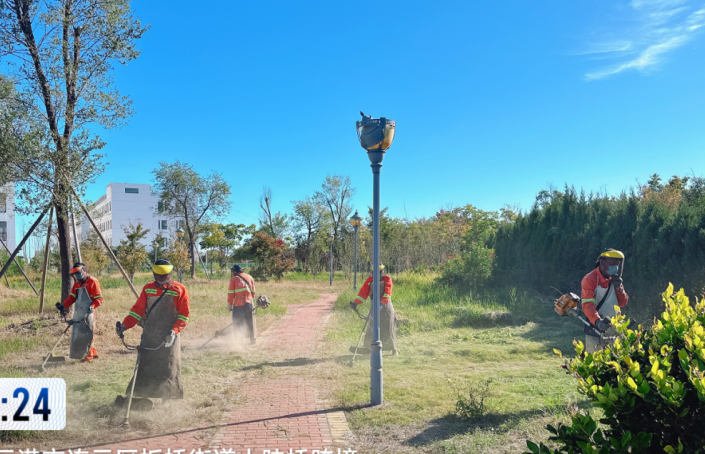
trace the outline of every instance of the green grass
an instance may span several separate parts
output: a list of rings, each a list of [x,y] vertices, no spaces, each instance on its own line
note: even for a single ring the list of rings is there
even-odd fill
[[[330,376],[338,377],[335,395],[340,405],[348,409],[348,418],[363,450],[366,444],[377,452],[525,452],[525,438],[544,439],[549,435],[544,429],[546,424],[567,420],[570,412],[587,405],[578,393],[573,379],[560,367],[561,361],[552,351],[553,347],[570,354],[574,337],[581,337],[582,329],[552,312],[552,303],[542,302],[514,289],[458,294],[455,290],[435,283],[433,275],[404,274],[393,278],[395,286],[392,299],[398,318],[405,322],[398,328],[400,357],[385,356],[383,368],[385,405],[378,409],[363,408],[369,401],[369,357],[365,356],[352,367],[340,361]],[[357,342],[363,322],[350,311],[348,304],[355,292],[348,290],[340,295],[328,334],[330,352],[341,352]],[[483,419],[462,420],[454,415],[457,395],[471,383],[478,384],[492,378],[489,412]],[[367,311],[369,306],[365,304],[361,311]]]
[[[28,348],[32,348],[36,347],[39,343],[36,338],[27,338],[18,337],[14,338],[4,339],[0,340],[0,361],[9,353],[19,352],[23,350]]]
[[[330,275],[328,271],[324,271],[319,273],[315,276],[309,273],[297,272],[290,273],[285,276],[286,281],[330,281]],[[342,272],[338,271],[334,273],[334,281],[338,281],[348,279]]]

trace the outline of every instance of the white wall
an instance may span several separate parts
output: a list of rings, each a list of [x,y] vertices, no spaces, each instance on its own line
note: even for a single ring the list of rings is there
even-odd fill
[[[150,230],[146,238],[141,241],[150,251],[152,242],[158,233],[168,237],[177,228],[176,221],[165,216],[156,214],[160,195],[152,192],[150,184],[114,183],[109,183],[106,189],[106,194],[98,200],[91,215],[94,221],[111,246],[118,246],[121,240],[127,240],[122,227],[127,227],[131,222],[134,226],[140,221],[145,228]],[[85,239],[91,226],[85,219],[80,228],[80,237]],[[167,220],[167,230],[162,230],[161,220]],[[132,191],[137,190],[137,193],[125,192],[126,187]]]
[[[0,212],[0,222],[6,222],[7,238],[5,242],[10,250],[14,250],[17,243],[15,225],[15,209],[14,188],[14,184],[10,183],[0,188],[0,197],[5,197],[5,212]],[[0,202],[0,207],[3,205]]]

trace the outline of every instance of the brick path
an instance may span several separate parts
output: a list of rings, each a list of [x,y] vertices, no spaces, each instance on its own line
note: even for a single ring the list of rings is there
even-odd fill
[[[329,404],[321,399],[311,378],[296,375],[272,379],[246,380],[242,386],[243,404],[233,411],[225,413],[215,435],[208,443],[209,433],[214,427],[203,427],[163,436],[131,441],[92,448],[116,451],[129,449],[170,450],[183,449],[188,454],[194,449],[209,450],[213,452],[229,449],[238,454],[262,454],[264,450],[277,450],[287,453],[291,450],[307,449],[309,454],[313,451],[331,447],[348,429],[343,412],[327,411]],[[323,329],[336,299],[335,294],[323,294],[317,301],[306,305],[289,305],[284,321],[275,330],[260,335],[262,352],[266,352],[269,361],[282,361],[306,356],[311,357],[324,333]]]

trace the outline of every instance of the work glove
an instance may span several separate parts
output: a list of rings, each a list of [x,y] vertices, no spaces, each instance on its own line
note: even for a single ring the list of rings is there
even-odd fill
[[[57,302],[55,306],[60,313],[60,315],[65,316],[66,314],[66,310],[62,303]]]
[[[603,333],[607,331],[610,328],[611,324],[606,318],[599,318],[595,323],[596,328]]]
[[[349,304],[351,308],[351,309],[356,310],[357,310],[357,305],[354,301],[350,301]]]
[[[94,309],[91,305],[90,307],[89,305],[88,314],[91,314],[95,312],[95,307]]]
[[[617,290],[622,290],[623,280],[620,276],[612,276],[611,279],[611,281],[616,291]]]
[[[228,305],[228,309],[231,313],[233,311],[233,307],[232,305]]]
[[[171,347],[174,343],[176,339],[176,334],[172,329],[170,333],[165,339],[165,344],[163,345],[167,348]]]
[[[118,321],[117,323],[116,321],[116,332],[117,334],[121,339],[124,338],[124,333],[127,329],[125,326],[125,325]]]

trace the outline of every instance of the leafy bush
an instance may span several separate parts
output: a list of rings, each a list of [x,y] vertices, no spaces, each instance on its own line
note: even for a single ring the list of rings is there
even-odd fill
[[[630,329],[626,316],[618,314],[612,320],[619,335],[614,344],[592,354],[585,353],[582,342],[575,341],[577,357],[568,361],[565,367],[577,377],[579,390],[605,411],[605,417],[600,421],[606,425],[605,436],[610,439],[621,440],[628,434],[643,432],[652,438],[649,449],[631,452],[657,453],[670,452],[705,453],[705,327],[705,300],[692,305],[682,289],[674,294],[672,283],[662,295],[666,310],[650,329],[644,330],[641,325],[635,330]],[[584,449],[571,452],[603,452]]]
[[[467,250],[457,257],[451,259],[442,265],[441,270],[442,274],[438,281],[449,285],[462,287],[477,288],[486,282],[491,277],[494,254],[494,250],[490,249],[478,243],[471,243],[467,246]]]
[[[456,390],[457,395],[456,408],[455,414],[459,417],[465,419],[475,419],[484,416],[488,409],[486,402],[491,396],[490,387],[492,380],[491,378],[482,384],[469,383],[464,391]]]
[[[597,424],[589,414],[572,416],[572,426],[566,426],[560,423],[557,429],[549,425],[547,429],[553,434],[548,440],[560,445],[555,451],[542,443],[538,445],[528,440],[527,445],[530,451],[523,454],[548,454],[571,453],[602,454],[608,454],[647,453],[651,442],[651,435],[641,432],[635,438],[628,430],[621,438],[607,437],[602,430],[598,429]]]
[[[269,277],[273,277],[277,280],[282,279],[284,275],[293,269],[295,262],[293,259],[286,257],[286,245],[283,240],[274,238],[264,232],[261,231],[254,234],[248,246],[250,255],[254,258],[256,265],[251,274],[255,279],[267,281]]]

